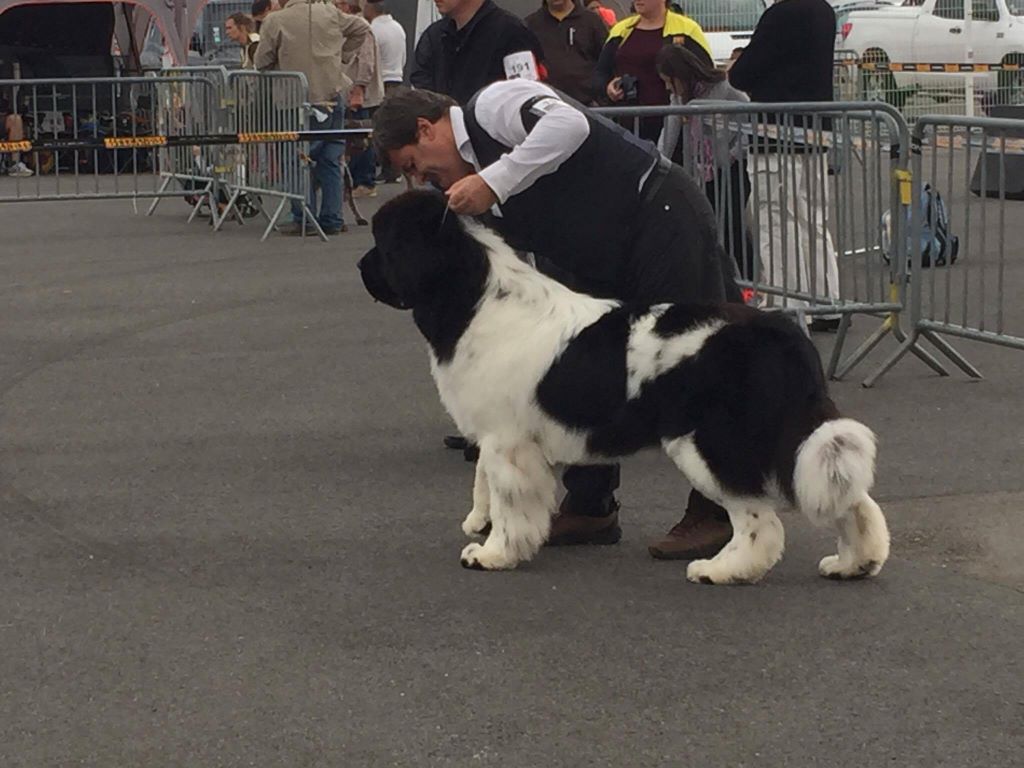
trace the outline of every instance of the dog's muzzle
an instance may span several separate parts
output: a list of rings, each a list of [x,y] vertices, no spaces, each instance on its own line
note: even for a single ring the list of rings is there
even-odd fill
[[[389,285],[383,274],[381,254],[376,247],[365,254],[363,258],[357,264],[365,287],[369,294],[376,300],[395,308],[404,310],[410,308]]]

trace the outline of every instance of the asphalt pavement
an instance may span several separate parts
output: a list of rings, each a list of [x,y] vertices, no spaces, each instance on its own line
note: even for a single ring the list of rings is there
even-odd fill
[[[618,547],[549,549],[513,573],[481,573],[460,568],[461,521],[469,507],[473,468],[440,444],[450,425],[436,397],[422,344],[408,315],[372,303],[353,266],[371,242],[365,227],[323,243],[274,236],[260,244],[256,227],[231,225],[215,236],[203,222],[185,223],[185,203],[166,200],[149,219],[124,202],[26,203],[6,206],[0,253],[0,767],[20,766],[508,766],[515,768],[578,766],[1016,766],[1024,763],[1024,386],[1024,352],[965,344],[986,379],[939,378],[916,360],[905,360],[870,391],[853,379],[833,385],[839,406],[880,434],[877,494],[893,530],[893,557],[876,581],[837,584],[817,577],[815,564],[834,544],[800,518],[786,515],[788,552],[762,585],[732,588],[689,585],[683,564],[652,561],[645,545],[680,517],[688,488],[666,459],[654,454],[633,458],[623,468],[624,539]],[[1024,217],[1010,217],[1010,244],[1024,241]],[[874,321],[858,317],[854,334],[867,335]]]

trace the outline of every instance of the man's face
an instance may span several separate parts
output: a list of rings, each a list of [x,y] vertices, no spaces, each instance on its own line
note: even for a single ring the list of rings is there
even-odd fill
[[[239,27],[238,27],[232,19],[227,19],[225,26],[225,31],[228,37],[233,41],[237,43],[245,43],[245,32]]]
[[[458,152],[449,121],[444,117],[436,123],[432,123],[424,118],[418,118],[418,142],[389,151],[389,160],[394,167],[422,182],[446,189],[457,181],[473,172],[472,166],[465,162]]]

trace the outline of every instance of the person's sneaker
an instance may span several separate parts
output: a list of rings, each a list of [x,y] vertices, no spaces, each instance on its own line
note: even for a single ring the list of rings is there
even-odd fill
[[[713,514],[696,511],[689,511],[680,522],[673,527],[664,538],[649,545],[649,552],[654,559],[673,560],[692,560],[714,557],[731,540],[733,531],[730,523]]]
[[[25,165],[24,162],[19,161],[10,167],[7,173],[10,177],[23,178],[32,177],[35,173]]]
[[[352,194],[353,198],[372,198],[377,196],[377,191],[375,187],[359,186],[353,189]]]
[[[609,513],[599,517],[568,513],[566,501],[564,499],[558,513],[552,519],[549,537],[545,546],[589,545],[614,545],[620,541],[622,533],[618,518],[619,502],[612,496],[607,503],[610,509]]]
[[[324,234],[330,236],[348,232],[348,227],[344,224],[337,227],[322,227]],[[315,235],[315,229],[314,232]]]

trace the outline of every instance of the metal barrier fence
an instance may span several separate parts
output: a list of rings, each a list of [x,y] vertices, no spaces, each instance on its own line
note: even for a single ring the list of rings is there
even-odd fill
[[[887,261],[881,247],[879,223],[887,212],[900,233],[893,241],[897,251],[905,247],[906,217],[902,215],[911,182],[907,173],[909,130],[896,110],[879,103],[746,104],[721,102],[665,108],[617,108],[600,111],[632,126],[635,131],[656,138],[665,117],[665,136],[678,136],[678,140],[662,147],[702,185],[715,213],[721,242],[733,257],[743,285],[755,303],[795,314],[801,322],[838,331],[828,369],[829,376],[846,376],[887,335],[906,341],[898,320],[906,301],[906,259],[897,255]],[[844,359],[844,347],[853,314],[879,317],[878,327],[865,343]],[[918,349],[918,354],[937,370],[943,369],[930,355]]]
[[[22,163],[27,169],[24,175],[6,179],[0,187],[0,203],[9,202],[74,199],[97,199],[182,196],[158,186],[161,170],[160,137],[206,133],[219,102],[218,83],[208,77],[191,74],[158,78],[142,77],[131,78],[0,80],[0,93],[8,94],[22,125],[23,138],[0,143],[0,152],[8,154],[12,166]]]
[[[7,156],[15,173],[0,181],[0,202],[152,198],[148,213],[152,214],[162,198],[184,198],[190,207],[189,222],[207,205],[214,232],[230,217],[241,223],[247,217],[262,215],[266,221],[263,239],[274,229],[289,202],[294,215],[326,239],[310,208],[310,141],[342,141],[346,134],[365,135],[365,130],[331,132],[317,136],[307,100],[308,87],[302,73],[227,72],[223,67],[173,68],[148,77],[0,81],[0,94],[8,97],[22,123],[22,134],[0,144],[0,160]]]
[[[910,259],[909,320],[911,335],[867,382],[872,384],[908,352],[920,349],[920,341],[925,338],[969,376],[980,379],[981,374],[945,337],[952,336],[1024,350],[1024,315],[1018,295],[1009,287],[1024,285],[1024,255],[1019,247],[1007,242],[1007,223],[1014,218],[1013,201],[1024,199],[1024,121],[960,117],[926,116],[917,121],[912,134],[916,149],[912,164],[918,203],[911,207],[909,243]],[[945,206],[929,200],[925,184],[940,190]],[[944,263],[937,263],[943,238],[947,241]],[[943,206],[948,212],[948,227],[942,227]],[[948,237],[941,238],[943,228],[948,229]],[[955,236],[959,248],[952,245]]]

